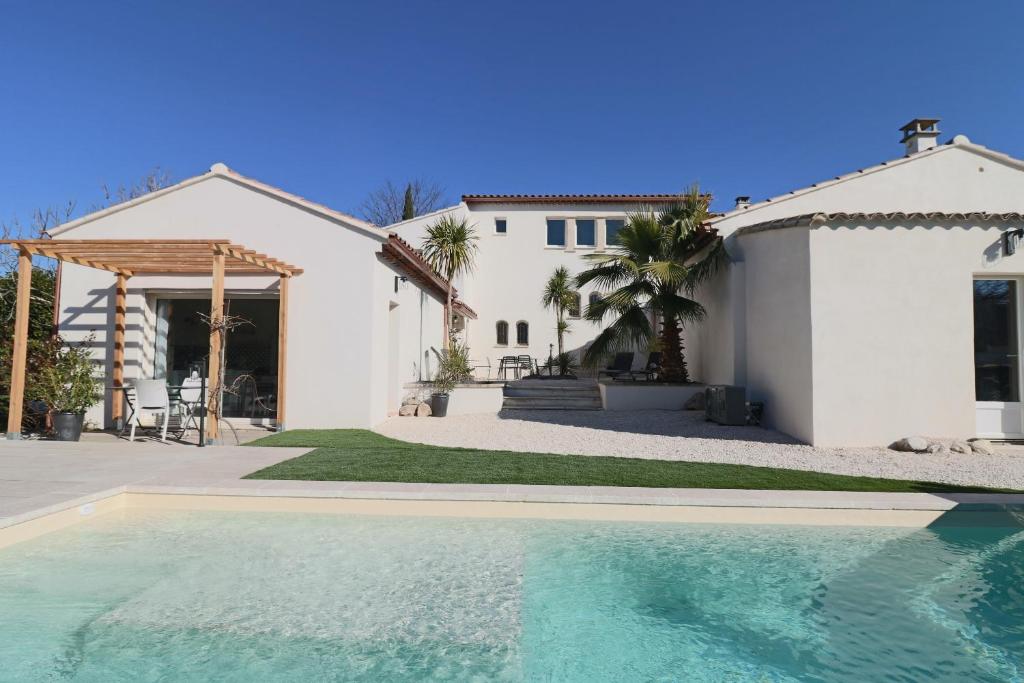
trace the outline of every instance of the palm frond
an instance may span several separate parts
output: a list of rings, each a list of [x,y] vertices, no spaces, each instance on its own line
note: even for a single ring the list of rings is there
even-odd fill
[[[479,238],[476,233],[475,226],[471,225],[466,218],[446,214],[427,227],[427,234],[422,244],[421,252],[424,258],[433,268],[450,282],[459,275],[467,273],[473,270],[478,247],[477,242]]]
[[[646,313],[640,306],[634,306],[622,311],[618,319],[598,335],[584,353],[583,362],[586,366],[593,367],[599,364],[610,354],[622,350],[640,348],[645,348],[650,345],[654,332]]]

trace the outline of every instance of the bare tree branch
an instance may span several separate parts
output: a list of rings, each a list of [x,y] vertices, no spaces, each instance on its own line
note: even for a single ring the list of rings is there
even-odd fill
[[[402,221],[406,187],[412,189],[414,211],[417,216],[442,208],[447,204],[445,189],[437,183],[421,179],[414,179],[396,186],[391,180],[387,180],[379,189],[372,191],[360,206],[358,212],[366,220],[379,226],[385,226]]]

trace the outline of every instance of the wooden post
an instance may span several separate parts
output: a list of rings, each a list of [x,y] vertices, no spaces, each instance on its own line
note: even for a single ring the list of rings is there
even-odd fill
[[[111,416],[116,429],[123,428],[123,409],[124,399],[123,392],[116,388],[123,387],[125,346],[127,274],[118,273],[116,277],[115,296],[115,316],[114,325],[112,383],[115,389],[112,393],[112,399]]]
[[[221,370],[221,329],[223,325],[224,293],[225,255],[219,248],[215,248],[213,260],[213,270],[211,308],[211,324],[209,354],[209,395],[206,428],[206,442],[211,445],[219,443],[219,414],[223,391],[220,380]]]
[[[31,254],[22,247],[19,252],[16,307],[14,332],[8,425],[7,430],[7,440],[20,439],[26,373],[27,351],[32,268]]]
[[[278,338],[277,413],[276,417],[277,431],[285,431],[286,409],[287,350],[288,301],[290,277],[282,274],[279,279],[279,305]]]

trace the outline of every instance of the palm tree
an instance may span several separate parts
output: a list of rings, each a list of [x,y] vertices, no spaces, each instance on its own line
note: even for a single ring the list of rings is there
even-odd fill
[[[453,283],[454,278],[472,271],[478,247],[476,243],[478,239],[475,228],[466,218],[446,214],[427,228],[427,234],[422,245],[422,255],[435,270],[445,277],[448,282],[443,331],[444,335],[443,344],[446,351],[450,348],[450,326],[452,321]]]
[[[546,283],[542,296],[542,304],[547,308],[554,310],[556,317],[556,328],[559,357],[564,353],[564,334],[569,328],[569,324],[564,318],[564,312],[574,304],[577,294],[572,277],[565,266],[559,266],[554,271]]]
[[[680,196],[677,202],[659,211],[649,207],[629,214],[625,225],[618,234],[618,245],[606,254],[592,254],[584,257],[595,264],[576,277],[578,288],[593,282],[610,293],[587,306],[585,318],[598,323],[611,314],[617,319],[599,334],[585,353],[584,363],[593,367],[615,350],[657,347],[662,353],[662,377],[669,381],[689,381],[681,337],[681,325],[703,319],[706,313],[702,305],[689,297],[728,260],[720,237],[704,226],[708,216],[708,199],[695,184]],[[660,327],[656,332],[647,313],[652,313]]]

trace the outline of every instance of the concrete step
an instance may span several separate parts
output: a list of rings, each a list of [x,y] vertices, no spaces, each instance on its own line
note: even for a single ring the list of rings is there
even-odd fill
[[[505,397],[502,408],[509,409],[549,409],[582,410],[586,409],[599,410],[603,407],[600,398],[582,397],[537,398],[527,397]]]
[[[506,386],[503,393],[508,397],[559,397],[563,396],[568,397],[599,397],[599,390],[590,388],[564,388],[554,389],[530,387]]]

